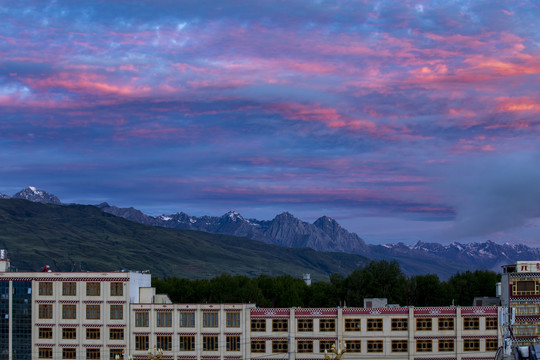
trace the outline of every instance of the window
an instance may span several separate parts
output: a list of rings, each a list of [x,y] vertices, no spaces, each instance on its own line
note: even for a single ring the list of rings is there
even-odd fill
[[[312,332],[313,330],[313,319],[298,319],[297,322],[297,331],[300,332]]]
[[[408,319],[398,318],[395,318],[391,319],[391,330],[394,331],[407,331],[408,329]]]
[[[53,286],[52,282],[39,282],[39,292],[38,290],[39,295],[48,296],[53,295]]]
[[[438,351],[441,352],[454,352],[455,347],[454,342],[454,340],[450,339],[448,340],[438,340]]]
[[[464,330],[479,330],[479,318],[477,317],[473,317],[469,318],[464,318]]]
[[[416,345],[416,351],[419,352],[432,352],[432,340],[417,340]]]
[[[280,340],[273,340],[272,343],[272,353],[287,353],[288,351],[288,341]]]
[[[361,319],[356,318],[354,319],[345,319],[345,331],[361,331]]]
[[[112,328],[110,330],[110,334],[109,339],[112,340],[123,340],[124,338],[124,329]]]
[[[91,305],[87,304],[86,307],[86,319],[92,320],[93,319],[100,319],[100,305]]]
[[[123,305],[110,305],[110,319],[113,320],[122,320],[123,318]]]
[[[496,317],[487,317],[486,319],[485,317],[486,325],[486,330],[497,330],[498,325],[498,321]]]
[[[465,339],[463,343],[464,349],[462,349],[466,352],[475,352],[480,351],[480,340],[478,339]]]
[[[181,351],[195,351],[195,336],[187,336],[183,335],[179,337],[180,352]]]
[[[38,355],[40,359],[52,359],[52,348],[38,348]]]
[[[136,335],[135,338],[135,350],[140,350],[145,351],[149,349],[149,335]]]
[[[135,326],[138,327],[148,327],[149,325],[149,316],[148,312],[135,312]]]
[[[229,351],[240,351],[240,336],[227,336],[226,339],[226,350]]]
[[[367,352],[370,353],[379,352],[383,352],[383,341],[381,340],[368,340],[367,343]]]
[[[123,296],[123,283],[121,282],[111,282],[110,285],[110,296]]]
[[[252,319],[251,322],[251,331],[256,332],[265,332],[266,330],[266,320],[264,319]]]
[[[454,318],[439,318],[438,321],[438,327],[439,331],[444,330],[454,330]]]
[[[52,328],[39,328],[38,333],[39,340],[40,339],[52,339]]]
[[[367,319],[367,331],[383,331],[383,319]]]
[[[98,348],[94,348],[90,349],[86,349],[86,359],[100,359],[100,349]]]
[[[203,351],[218,351],[218,337],[216,336],[203,336]]]
[[[192,312],[180,312],[180,316],[179,325],[181,327],[195,327],[195,314]]]
[[[218,322],[219,317],[219,313],[217,312],[207,312],[203,313],[203,327],[218,327],[219,325],[219,320]]]
[[[431,331],[432,329],[432,319],[430,318],[420,318],[416,319],[416,330],[419,331]]]
[[[52,319],[53,317],[52,309],[52,305],[50,304],[39,304],[39,308],[38,315],[39,319]]]
[[[172,313],[170,312],[157,312],[156,315],[156,326],[159,327],[172,327]]]
[[[62,328],[62,339],[76,339],[76,328]]]
[[[486,339],[486,351],[497,351],[498,349],[498,340],[496,339]]]
[[[335,323],[335,319],[320,319],[319,322],[319,330],[322,332],[327,332],[334,331],[336,330]]]
[[[335,341],[331,340],[320,340],[319,343],[319,351],[320,353],[324,353],[325,350],[331,350],[333,344],[334,345],[335,345]]]
[[[273,319],[272,322],[272,330],[273,332],[288,331],[288,320],[286,319]]]
[[[361,351],[361,340],[346,340],[345,343],[346,343],[346,347],[348,352],[360,353]]]
[[[536,281],[528,280],[524,280],[522,281],[518,281],[513,284],[512,289],[513,295],[538,295],[538,284]]]
[[[148,343],[149,344],[150,342],[150,337],[147,335],[135,335],[135,350],[145,350],[149,349]]]
[[[311,340],[298,340],[297,343],[297,352],[300,353],[313,353],[313,341]]]
[[[226,327],[232,327],[236,328],[240,327],[240,313],[238,312],[227,312],[226,315]]]
[[[408,341],[406,340],[392,340],[391,344],[392,348],[392,352],[408,352]]]
[[[62,359],[76,359],[76,349],[74,348],[63,348],[62,351]]]
[[[165,351],[171,351],[172,349],[172,336],[170,335],[158,335],[156,338],[157,349],[162,349]]]
[[[263,340],[252,340],[251,343],[251,352],[254,353],[265,353],[266,351],[266,342]]]
[[[86,295],[89,296],[100,296],[100,283],[98,282],[87,282],[86,285]]]
[[[110,355],[110,359],[112,360],[116,359],[117,354],[119,359],[124,359],[123,349],[110,349],[109,353]]]
[[[62,307],[62,318],[65,319],[76,319],[76,305],[71,305],[63,304]]]
[[[63,282],[62,285],[62,295],[65,296],[75,296],[77,295],[76,288],[76,282]]]
[[[100,338],[100,329],[98,328],[87,328],[86,331],[86,339],[91,340],[99,340]]]

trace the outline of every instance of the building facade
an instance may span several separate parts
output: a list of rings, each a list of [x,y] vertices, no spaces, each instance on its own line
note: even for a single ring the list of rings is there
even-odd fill
[[[231,360],[324,359],[325,351],[329,351],[333,345],[347,349],[344,359],[390,359],[485,360],[493,358],[500,344],[502,335],[498,320],[499,307],[395,307],[373,308],[294,308],[280,309],[258,308],[253,304],[174,304],[164,295],[156,294],[150,283],[150,275],[136,272],[73,273],[47,272],[10,272],[5,265],[0,274],[0,360],[39,359],[113,359],[117,356],[131,355],[135,358],[146,358],[148,349],[163,349],[163,358],[179,360]]]
[[[512,332],[511,336],[521,345],[526,345],[537,343],[540,335],[540,261],[519,261],[514,265],[504,266],[501,281],[501,305],[509,308],[508,321],[511,324]]]
[[[106,272],[102,273],[90,272],[9,272],[9,260],[0,255],[0,360],[58,359],[105,359],[114,358],[116,354],[122,354],[122,350],[129,347],[129,332],[130,304],[140,302],[140,289],[151,287],[151,274],[136,272]]]

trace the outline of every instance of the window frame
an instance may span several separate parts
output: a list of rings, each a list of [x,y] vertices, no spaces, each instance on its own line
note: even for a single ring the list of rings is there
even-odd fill
[[[191,335],[180,335],[179,338],[179,351],[188,351],[190,352],[195,351],[195,336]]]
[[[62,304],[62,319],[77,319],[77,305],[73,304]]]
[[[399,353],[408,352],[408,340],[392,340],[391,343],[391,352],[394,353]]]
[[[86,339],[89,340],[101,340],[101,329],[99,328],[86,328]]]
[[[109,331],[109,340],[124,340],[125,336],[125,332],[123,328],[110,328]]]
[[[266,341],[264,340],[251,340],[250,344],[251,352],[252,353],[266,353]]]
[[[288,326],[288,320],[290,319],[272,319],[272,332],[288,332],[289,327]]]
[[[288,353],[289,350],[288,349],[289,345],[287,340],[272,340],[272,353]]]
[[[86,285],[86,296],[101,296],[101,283],[99,282],[87,282]]]
[[[368,318],[367,321],[367,331],[369,332],[373,332],[384,331],[384,326],[383,319],[381,318]]]
[[[99,304],[86,304],[86,320],[100,320],[101,318],[101,305]]]
[[[135,335],[135,350],[138,351],[145,351],[149,349],[149,335],[142,335],[139,334]]]
[[[205,351],[210,352],[214,352],[219,351],[219,340],[218,336],[212,335],[203,335],[203,343],[202,350]]]
[[[113,297],[119,296],[123,296],[124,284],[123,282],[111,282],[110,285],[110,296]]]
[[[53,337],[53,331],[52,327],[39,327],[38,330],[38,339],[52,339]]]
[[[41,319],[53,319],[53,308],[52,304],[39,304],[38,309],[38,318]]]
[[[240,336],[236,335],[227,335],[226,338],[226,351],[231,352],[236,352],[241,351],[240,342]]]
[[[336,330],[336,319],[319,319],[319,332],[335,332]]]
[[[38,284],[38,295],[41,296],[52,296],[53,294],[53,283],[49,281],[40,281]]]
[[[77,283],[75,282],[62,282],[62,296],[77,296]]]
[[[164,351],[171,351],[172,349],[172,335],[157,335],[156,338],[156,346]]]
[[[360,353],[362,348],[361,343],[362,343],[361,340],[345,340],[345,345],[348,353],[349,352],[356,353]]]
[[[455,352],[455,340],[453,339],[439,339],[438,342],[438,352]]]
[[[64,340],[76,340],[77,338],[77,329],[73,327],[64,327],[66,328],[62,328],[62,332],[61,339]]]
[[[357,332],[361,331],[361,319],[359,318],[348,318],[344,319],[344,331],[347,332]]]
[[[425,352],[433,352],[433,341],[431,340],[416,340],[416,352],[420,352],[424,353]]]
[[[383,353],[384,351],[384,344],[383,340],[367,340],[367,344],[366,349],[367,353]]]

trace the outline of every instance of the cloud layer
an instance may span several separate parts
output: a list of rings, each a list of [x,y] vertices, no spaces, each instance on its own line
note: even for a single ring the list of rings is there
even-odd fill
[[[25,1],[0,6],[0,144],[0,192],[12,193],[29,184],[56,193],[62,200],[91,203],[105,200],[120,206],[134,206],[153,213],[176,211],[217,215],[234,207],[248,217],[268,218],[285,210],[307,220],[326,214],[337,218],[362,236],[361,219],[368,217],[416,221],[453,223],[453,239],[488,236],[522,226],[540,216],[531,199],[536,199],[540,101],[538,86],[540,79],[540,8],[532,2],[484,1],[423,2],[395,1],[229,1],[159,1],[96,1],[88,3]],[[518,240],[530,240],[532,232],[524,231]],[[398,228],[389,240],[400,240]]]

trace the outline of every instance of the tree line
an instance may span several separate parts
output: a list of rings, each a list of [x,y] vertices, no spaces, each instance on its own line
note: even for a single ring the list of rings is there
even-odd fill
[[[371,261],[366,267],[357,269],[346,277],[339,274],[332,274],[329,281],[314,282],[309,286],[301,279],[286,275],[277,277],[261,276],[254,278],[239,275],[233,276],[226,274],[207,280],[193,280],[172,277],[165,279],[152,278],[152,284],[158,293],[167,294],[174,303],[253,303],[260,307],[271,308],[306,307],[321,308],[341,306],[363,307],[364,298],[387,298],[389,304],[395,304],[411,306],[447,306],[451,305],[472,306],[474,297],[495,296],[496,290],[496,283],[500,281],[500,274],[490,271],[468,271],[454,275],[446,281],[441,281],[437,275],[430,274],[407,277],[402,271],[397,261]]]

